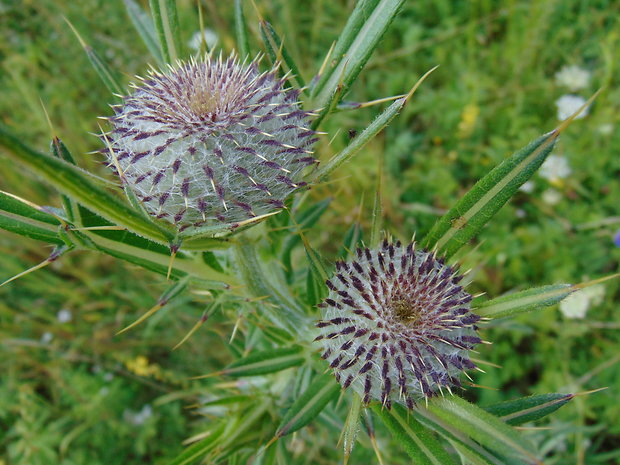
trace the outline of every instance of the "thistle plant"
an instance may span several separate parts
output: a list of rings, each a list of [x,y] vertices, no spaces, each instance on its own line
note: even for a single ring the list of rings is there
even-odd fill
[[[179,64],[163,73],[153,70],[121,105],[115,107],[116,115],[109,119],[114,129],[103,137],[109,144],[109,165],[116,169],[123,183],[131,189],[150,214],[173,224],[179,231],[214,223],[229,225],[269,213],[284,206],[284,200],[296,189],[306,183],[299,179],[304,167],[315,163],[311,150],[315,132],[309,128],[308,113],[299,107],[298,91],[284,88],[286,80],[276,76],[277,69],[260,73],[257,62],[240,63],[234,58],[222,59],[215,60],[210,57]]]
[[[139,330],[134,327],[191,290],[207,299],[205,312],[174,349],[182,351],[188,339],[201,344],[204,360],[196,359],[192,392],[178,391],[178,397],[195,405],[198,393],[209,398],[201,408],[220,407],[211,418],[198,421],[196,434],[183,454],[168,459],[170,465],[197,463],[309,463],[303,452],[291,452],[299,438],[322,449],[318,461],[334,463],[356,457],[365,464],[372,453],[404,463],[403,452],[418,464],[508,464],[541,463],[540,453],[514,425],[543,418],[570,401],[575,393],[540,394],[482,408],[461,397],[476,384],[467,380],[483,362],[478,355],[485,326],[494,320],[548,307],[591,283],[545,285],[496,297],[470,294],[457,255],[547,159],[561,134],[592,99],[557,128],[537,138],[493,168],[417,242],[410,241],[413,231],[389,230],[382,223],[382,196],[378,187],[365,242],[355,224],[343,240],[317,247],[307,233],[317,227],[330,201],[316,198],[319,187],[384,129],[423,87],[424,74],[407,94],[372,102],[352,103],[344,100],[405,0],[364,0],[357,3],[337,40],[315,69],[300,68],[275,28],[258,14],[259,43],[249,29],[241,0],[235,1],[236,52],[227,49],[184,56],[174,0],[150,1],[150,16],[136,1],[126,0],[127,12],[153,57],[152,70],[128,89],[109,65],[75,32],[113,100],[117,98],[101,132],[97,154],[117,175],[113,183],[80,168],[82,157],[71,153],[55,133],[49,155],[30,147],[6,125],[0,125],[2,154],[15,160],[59,191],[62,206],[40,206],[7,192],[0,192],[0,225],[3,229],[56,246],[47,260],[28,271],[46,266],[75,250],[92,250],[135,264],[161,277],[168,287],[153,307],[118,332]],[[320,142],[321,130],[338,113],[386,102],[392,102],[338,154],[328,155],[328,139]],[[235,322],[225,366],[210,363],[210,338],[199,330],[218,311],[225,322]],[[379,449],[375,439],[391,437],[393,447]],[[337,452],[339,430],[343,452]]]
[[[416,401],[439,393],[440,389],[460,386],[459,375],[463,370],[475,368],[468,355],[468,351],[481,341],[476,332],[480,317],[470,311],[471,296],[458,284],[462,277],[456,274],[455,270],[427,251],[416,251],[414,242],[404,247],[401,243],[391,244],[386,240],[379,250],[357,249],[356,258],[349,262],[337,261],[335,277],[326,281],[330,293],[320,306],[324,308],[323,320],[316,324],[322,333],[315,339],[325,347],[322,356],[334,371],[336,378],[344,388],[351,386],[367,405],[371,399],[379,400],[389,409],[393,399],[413,409]]]

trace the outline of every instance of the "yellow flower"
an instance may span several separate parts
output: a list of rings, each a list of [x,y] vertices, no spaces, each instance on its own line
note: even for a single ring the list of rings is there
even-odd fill
[[[469,104],[464,107],[461,117],[461,120],[458,126],[459,134],[459,138],[465,138],[470,136],[473,131],[480,112],[480,108],[475,104]]]
[[[156,364],[150,364],[148,358],[142,355],[138,355],[135,359],[127,361],[125,364],[128,370],[133,373],[140,376],[150,376],[158,378],[160,377],[160,367]]]

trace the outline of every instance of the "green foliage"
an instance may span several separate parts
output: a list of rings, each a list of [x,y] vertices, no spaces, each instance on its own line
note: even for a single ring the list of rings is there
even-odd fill
[[[0,5],[0,143],[4,168],[0,174],[0,230],[0,283],[39,263],[47,266],[0,288],[0,464],[230,463],[277,464],[341,463],[343,455],[352,463],[417,463],[612,463],[620,458],[617,392],[620,387],[618,345],[617,280],[604,281],[604,297],[590,303],[587,319],[572,319],[556,305],[579,287],[570,285],[619,272],[620,252],[610,239],[619,226],[617,199],[620,195],[617,124],[618,79],[613,72],[620,10],[613,2],[515,2],[501,6],[491,2],[404,2],[400,0],[345,2],[256,1],[214,2],[202,3],[204,26],[219,35],[214,54],[237,49],[242,57],[262,52],[293,75],[288,85],[303,87],[308,81],[306,109],[320,110],[315,124],[328,134],[317,144],[321,165],[309,178],[325,181],[289,200],[286,211],[234,231],[206,229],[197,237],[178,236],[140,211],[97,165],[103,157],[84,153],[103,149],[98,139],[84,134],[100,132],[96,116],[111,114],[107,107],[149,63],[160,64],[191,56],[187,42],[199,27],[197,7],[192,2],[165,0],[110,2],[41,0]],[[368,409],[339,385],[312,352],[313,324],[319,317],[316,306],[326,294],[322,282],[336,259],[345,257],[365,238],[374,246],[385,232],[405,241],[414,233],[472,271],[467,278],[472,293],[485,292],[473,304],[490,321],[483,323],[483,337],[494,344],[480,346],[481,372],[471,373],[473,386],[409,412],[397,404],[390,411],[375,403]],[[588,97],[600,86],[608,87],[578,126],[535,139],[542,131],[556,127],[554,100],[569,92]],[[583,89],[568,91],[554,76],[566,64],[578,64],[594,73]],[[552,148],[571,165],[567,177],[543,177],[536,171]],[[408,101],[402,96],[417,78],[440,65]],[[150,317],[120,336],[114,334],[145,314]],[[517,431],[512,426],[534,424],[548,429]],[[399,95],[392,104],[360,104]],[[575,394],[604,386],[610,389],[587,396]],[[78,41],[62,15],[81,36]],[[51,156],[43,153],[52,140]],[[39,98],[49,114],[50,128]]]

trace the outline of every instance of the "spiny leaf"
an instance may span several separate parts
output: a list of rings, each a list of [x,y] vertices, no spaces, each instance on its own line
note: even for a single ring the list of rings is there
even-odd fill
[[[0,124],[0,145],[5,147],[8,153],[13,155],[17,160],[25,165],[60,191],[73,198],[102,217],[118,225],[124,226],[138,234],[158,242],[168,243],[174,236],[169,230],[144,218],[121,201],[93,183],[82,170],[60,159],[42,154],[23,144],[18,137],[13,135],[4,125]]]
[[[326,64],[315,78],[315,83],[312,87],[312,92],[311,96],[315,97],[319,91],[323,88],[335,68],[345,55],[347,51],[374,10],[379,0],[361,0],[356,3],[354,10],[351,13],[344,28],[338,38],[325,60]]]
[[[171,299],[178,295],[186,289],[189,283],[189,277],[184,277],[171,285],[170,287],[163,292],[155,306],[146,312],[135,321],[118,332],[117,335],[123,333],[136,326],[151,316],[166,305]]]
[[[426,428],[413,418],[413,416],[404,408],[397,404],[393,405],[392,409],[388,410],[384,408],[380,403],[373,403],[371,407],[375,414],[380,417],[383,422],[390,431],[395,440],[402,445],[405,450],[414,461],[416,463],[432,465],[444,465],[457,464],[454,460],[441,445],[433,435],[431,431]]]
[[[186,465],[194,463],[218,445],[218,442],[222,435],[225,429],[225,422],[221,421],[216,427],[209,431],[207,437],[197,442],[189,447],[174,459],[166,464],[168,465]]]
[[[537,139],[505,160],[482,179],[436,223],[422,243],[427,249],[436,248],[440,254],[450,257],[479,232],[482,228],[509,199],[517,191],[519,187],[529,179],[544,161],[553,148],[560,133],[555,130]]]
[[[290,81],[291,79],[297,89],[305,89],[305,82],[302,77],[299,68],[288,51],[286,46],[270,23],[264,20],[260,20],[260,28],[261,36],[266,47],[269,57],[274,65],[281,62],[284,67],[285,72],[291,71]]]
[[[345,234],[342,245],[339,250],[338,257],[342,259],[346,259],[349,253],[355,250],[362,242],[362,230],[361,226],[359,222],[354,222],[349,228]]]
[[[532,463],[540,463],[533,453],[533,447],[511,427],[486,411],[456,396],[435,398],[429,403],[428,409],[460,432],[470,437],[483,446],[499,454],[506,460],[526,460]]]
[[[295,214],[294,217],[291,213],[290,221],[296,226],[291,230],[291,234],[285,239],[282,247],[281,258],[283,264],[286,268],[287,272],[287,277],[291,283],[293,278],[292,255],[293,250],[303,241],[299,233],[306,229],[310,228],[316,224],[321,217],[326,211],[332,199],[329,198],[315,203],[304,210]]]
[[[140,266],[163,275],[167,275],[170,258],[170,250],[155,243],[149,242],[154,248],[144,247],[146,239],[127,233],[123,236],[111,238],[106,236],[119,232],[117,231],[83,231],[92,243],[92,248]],[[238,283],[234,277],[218,272],[207,265],[179,252],[174,262],[171,277],[177,279],[187,274],[200,280],[203,286],[214,289],[229,289],[233,292]]]
[[[587,287],[620,277],[619,273],[574,285],[564,284],[548,285],[498,297],[483,303],[478,306],[475,310],[480,316],[491,318],[498,318],[516,315],[556,304],[574,292]]]
[[[413,416],[424,426],[436,432],[452,444],[456,448],[458,445],[458,450],[473,463],[480,465],[508,465],[508,463],[504,458],[499,456],[483,447],[468,436],[467,432],[461,430],[455,425],[450,422],[438,417],[426,408],[419,408],[413,412]],[[518,465],[523,465],[521,461]]]
[[[437,67],[434,67],[423,75],[417,82],[408,94],[393,103],[385,110],[360,134],[353,139],[349,145],[323,165],[313,174],[313,181],[315,182],[323,180],[342,164],[349,160],[356,154],[371,140],[388,125],[397,116],[420,85]]]
[[[353,396],[352,404],[347,415],[340,439],[344,449],[344,463],[347,463],[356,442],[358,432],[360,425],[360,421],[362,410],[362,399],[356,392]]]
[[[275,437],[278,438],[288,435],[300,429],[306,425],[316,417],[330,401],[334,399],[340,390],[340,386],[331,373],[325,373],[316,377],[307,389],[293,404],[288,410],[279,426]]]
[[[252,353],[248,356],[235,361],[222,370],[220,374],[236,377],[261,375],[280,371],[294,366],[301,365],[306,359],[301,347],[290,347],[288,348],[280,348]]]
[[[54,136],[50,145],[50,150],[52,155],[62,159],[71,164],[76,165],[73,157],[63,142],[58,137]],[[79,208],[78,204],[66,195],[62,194],[61,197],[65,214],[70,223],[74,223],[77,218],[79,221]]]
[[[181,43],[179,33],[179,25],[175,0],[149,0],[150,7],[154,25],[159,41],[162,56],[165,63],[172,64],[178,59],[182,51]]]
[[[538,420],[557,410],[574,398],[574,394],[548,393],[550,394],[535,395],[514,400],[506,401],[491,405],[483,408],[488,412],[498,417],[502,420],[511,425],[520,425],[524,423]]]
[[[343,51],[337,43],[336,51],[339,55],[334,54],[335,65],[320,79],[315,89],[315,97],[313,101],[314,108],[324,108],[330,106],[339,85],[343,86],[337,102],[341,99],[355,80],[377,46],[379,42],[403,4],[405,0],[380,0],[367,18],[361,15],[369,13],[369,7],[373,2],[365,2],[359,7],[358,14],[353,15],[350,21],[355,23],[345,28],[346,35],[341,43]],[[364,20],[361,27],[357,27],[361,20]]]
[[[54,244],[64,244],[63,240],[60,236],[58,232],[61,222],[54,216],[41,210],[33,205],[29,204],[14,196],[4,192],[0,191],[0,228],[24,236]]]
[[[370,247],[373,248],[379,245],[381,229],[383,225],[382,191],[382,179],[383,175],[382,162],[379,167],[377,178],[377,182],[373,207],[371,228],[370,241]]]
[[[239,55],[242,60],[249,56],[249,45],[248,30],[246,21],[245,16],[243,11],[242,0],[235,0],[235,22],[236,42],[238,49]]]
[[[555,284],[529,289],[502,296],[486,301],[473,310],[479,315],[488,318],[499,318],[511,316],[535,310],[539,308],[546,307],[556,304],[576,290],[569,284]]]
[[[48,258],[40,263],[0,283],[0,287],[1,287],[9,283],[48,265],[55,261],[61,256],[73,248],[65,245],[61,245],[54,248],[54,249]]]
[[[120,95],[124,95],[124,90],[113,71],[109,67],[99,56],[93,48],[84,41],[74,26],[65,18],[65,20],[76,36],[93,67],[105,85],[112,94]]]
[[[159,47],[157,35],[152,19],[135,0],[124,0],[125,6],[129,17],[136,30],[151,54],[160,65],[163,64],[163,60],[160,47]]]

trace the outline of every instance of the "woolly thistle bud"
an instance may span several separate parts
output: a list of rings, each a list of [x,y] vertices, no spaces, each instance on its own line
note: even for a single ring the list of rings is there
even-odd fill
[[[470,311],[471,296],[458,284],[461,278],[454,269],[427,251],[415,249],[414,242],[405,247],[385,241],[380,250],[358,249],[356,259],[346,262],[336,262],[336,275],[326,282],[330,290],[328,297],[321,304],[323,319],[316,324],[321,334],[314,340],[323,347],[322,358],[326,359],[342,386],[354,389],[367,403],[374,399],[379,400],[390,409],[393,400],[412,408],[417,400],[430,397],[444,386],[459,385],[458,375],[464,370],[475,368],[466,352],[480,342],[475,325],[481,318]]]
[[[276,69],[260,74],[256,60],[249,64],[241,63],[234,57],[224,60],[207,57],[203,60],[180,63],[163,73],[152,71],[119,106],[115,107],[116,116],[109,118],[113,128],[106,138],[109,144],[108,162],[142,202],[148,213],[174,224],[179,230],[209,224],[234,226],[238,222],[269,213],[283,207],[285,198],[304,183],[300,181],[303,168],[316,162],[309,147],[316,141],[314,132],[308,128],[308,113],[299,108],[298,91],[285,88],[285,79],[276,78]]]

